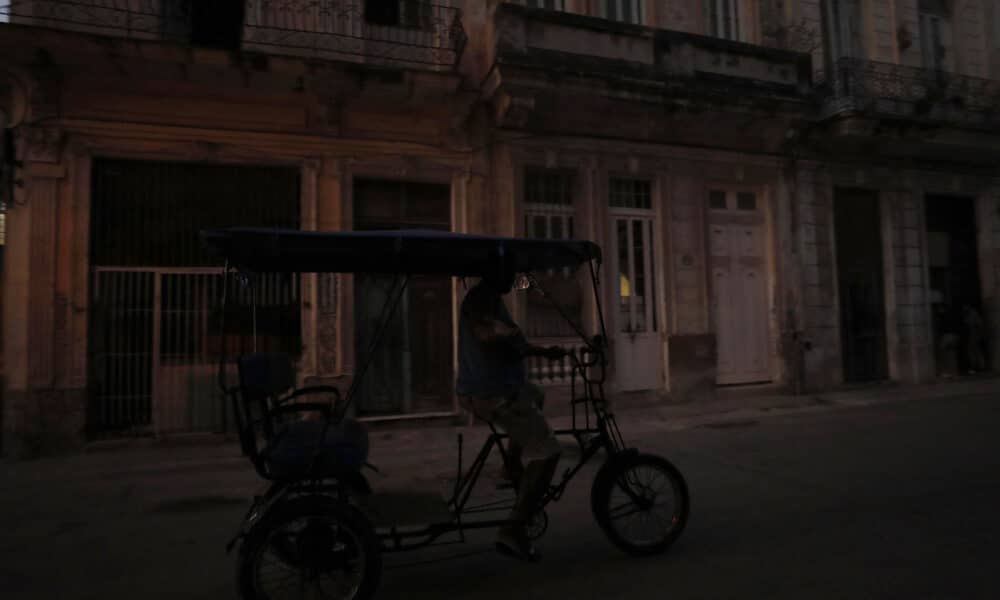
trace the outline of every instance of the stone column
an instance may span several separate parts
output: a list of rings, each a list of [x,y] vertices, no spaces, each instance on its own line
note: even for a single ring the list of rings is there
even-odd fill
[[[84,440],[86,394],[82,386],[68,387],[75,379],[65,371],[71,368],[69,323],[71,319],[70,290],[72,275],[70,261],[61,259],[72,250],[72,209],[63,156],[63,134],[55,129],[21,127],[17,130],[24,186],[7,213],[6,279],[4,287],[4,352],[6,367],[3,437],[5,454],[14,457],[34,456],[79,448]]]
[[[894,376],[904,383],[915,383],[933,378],[936,364],[928,301],[929,282],[926,261],[926,225],[924,221],[924,192],[911,181],[907,188],[897,193],[883,194],[883,202],[890,202],[888,211],[891,221],[887,228],[891,230],[892,248],[892,267],[890,271],[895,276],[886,284],[893,287],[893,294],[887,294],[888,313],[895,313],[895,349],[890,345],[891,359],[895,363]]]
[[[782,172],[775,188],[774,215],[772,221],[776,243],[775,269],[776,305],[781,313],[777,315],[779,338],[778,352],[782,365],[780,381],[794,393],[802,393],[804,363],[803,288],[800,240],[801,236],[801,226],[798,216],[800,210],[797,204],[797,166],[789,163]]]
[[[804,308],[801,328],[808,347],[804,355],[804,389],[812,390],[826,389],[843,381],[838,317],[839,307],[835,265],[835,241],[833,215],[833,187],[829,175],[815,165],[801,164],[797,172],[796,187],[797,226],[799,231],[798,247],[802,277],[802,304]]]
[[[327,273],[317,275],[315,318],[316,334],[315,377],[309,384],[338,384],[332,378],[343,373],[344,353],[340,347],[344,342],[342,316],[343,290],[342,275]],[[343,191],[342,187],[341,160],[327,156],[320,163],[317,176],[316,207],[315,221],[316,229],[322,231],[336,231],[344,229],[342,205]]]

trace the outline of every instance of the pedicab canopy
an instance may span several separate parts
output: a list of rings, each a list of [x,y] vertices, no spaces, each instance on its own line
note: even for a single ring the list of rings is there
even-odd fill
[[[423,275],[480,276],[489,269],[496,257],[512,260],[516,271],[525,272],[567,267],[574,268],[592,260],[601,261],[601,250],[594,242],[574,240],[546,240],[475,235],[429,230],[327,231],[322,232],[282,229],[250,228],[231,228],[201,232],[203,244],[217,256],[235,268],[256,272],[340,272],[403,273]]]

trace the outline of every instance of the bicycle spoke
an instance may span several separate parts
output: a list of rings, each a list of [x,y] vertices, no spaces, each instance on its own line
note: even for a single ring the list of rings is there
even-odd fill
[[[631,510],[622,514],[612,515],[609,514],[614,520],[623,519],[631,516],[636,514],[640,514],[644,511],[633,505],[629,505],[633,508]]]
[[[654,464],[637,464],[620,473],[614,482],[608,498],[607,516],[621,536],[635,547],[655,546],[670,535],[679,522],[678,510],[682,501],[678,496],[677,484],[669,472]]]
[[[325,598],[340,599],[353,597],[361,586],[360,575],[364,569],[364,554],[359,552],[359,543],[352,531],[338,522],[316,517],[306,520],[309,526],[301,526],[301,520],[293,521],[272,532],[263,548],[257,567],[256,586],[260,595],[275,600],[279,598]],[[304,535],[314,535],[307,528],[325,528],[327,532],[319,531],[323,545],[315,550],[318,554],[311,556],[299,556],[301,543],[313,541],[300,539]]]

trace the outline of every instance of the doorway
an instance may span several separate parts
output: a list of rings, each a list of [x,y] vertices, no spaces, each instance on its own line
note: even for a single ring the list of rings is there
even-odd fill
[[[951,376],[984,370],[989,363],[983,337],[986,328],[982,322],[982,309],[974,202],[971,197],[926,196],[925,209],[928,243],[929,287],[937,370],[939,376]]]
[[[881,381],[888,378],[888,369],[882,242],[879,196],[876,191],[839,189],[835,192],[834,213],[836,236],[836,250],[843,370],[845,383],[857,383]]]
[[[300,278],[261,275],[256,283],[257,327],[252,324],[249,298],[244,291],[229,303],[223,336],[220,300],[222,280],[217,259],[203,250],[197,233],[202,229],[239,226],[298,228],[300,224],[300,173],[295,167],[156,162],[97,158],[92,165],[90,231],[90,302],[88,308],[88,387],[87,427],[90,438],[214,431],[225,430],[231,418],[218,392],[217,373],[223,338],[228,339],[228,357],[253,350],[286,352],[297,359],[302,347]]]
[[[413,276],[396,312],[392,315],[367,371],[359,385],[359,413],[370,416],[450,412],[454,409],[453,339],[452,326],[453,290],[451,278]],[[354,184],[354,230],[418,229],[450,230],[450,189],[449,185],[367,179],[355,179]],[[358,366],[367,359],[387,298],[391,295],[396,278],[392,275],[358,274],[355,280],[355,347]]]
[[[662,344],[659,332],[661,328],[657,316],[659,298],[656,293],[656,276],[654,228],[655,213],[652,202],[652,186],[650,180],[613,177],[610,181],[609,200],[610,209],[611,271],[618,297],[612,317],[615,329],[614,348],[615,387],[620,391],[638,391],[656,389],[662,386]]]
[[[717,384],[724,385],[756,384],[771,382],[769,307],[766,254],[764,236],[766,221],[757,193],[751,190],[732,190],[716,189],[709,192],[711,290],[712,310],[717,338]]]

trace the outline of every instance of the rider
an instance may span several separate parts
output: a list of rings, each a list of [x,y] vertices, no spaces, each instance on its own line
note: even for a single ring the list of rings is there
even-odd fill
[[[478,417],[496,425],[508,433],[513,454],[523,455],[527,462],[521,473],[516,501],[506,523],[498,531],[496,546],[499,551],[524,560],[535,561],[540,557],[526,535],[526,524],[538,508],[553,478],[560,455],[560,447],[550,426],[540,411],[543,395],[541,390],[527,381],[523,360],[526,356],[543,356],[550,359],[560,358],[565,352],[557,347],[543,348],[529,344],[504,305],[502,296],[511,291],[515,276],[512,258],[494,256],[482,280],[467,293],[461,307],[459,323],[459,370],[456,391],[464,407]]]

